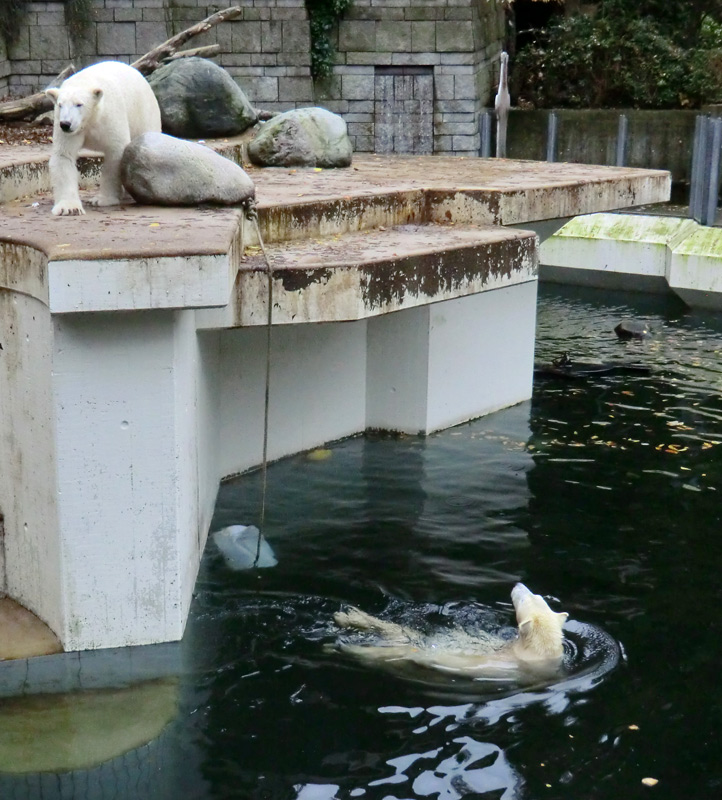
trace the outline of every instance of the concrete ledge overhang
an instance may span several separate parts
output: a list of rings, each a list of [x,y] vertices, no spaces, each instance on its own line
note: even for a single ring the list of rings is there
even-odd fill
[[[278,324],[350,321],[490,290],[536,279],[537,271],[536,237],[533,233],[494,226],[405,225],[393,228],[276,244],[266,249],[273,268],[273,321]],[[267,266],[262,255],[254,252],[240,267],[230,304],[222,310],[210,310],[199,317],[200,327],[230,327],[266,324],[268,304]]]
[[[240,209],[218,208],[171,208],[127,206],[87,210],[85,217],[52,217],[47,172],[48,148],[15,148],[0,152],[0,201],[0,241],[37,249],[47,257],[49,306],[53,313],[171,308],[222,308],[230,302],[237,304],[228,317],[250,325],[257,316],[257,268],[252,263],[240,274],[242,248],[257,240],[249,225],[244,227]],[[246,167],[256,186],[261,231],[266,244],[337,235],[409,224],[510,225],[660,201],[669,197],[670,175],[662,171],[509,160],[361,155],[349,169],[328,170]],[[338,319],[338,312],[319,293],[320,281],[310,281],[313,296],[300,301],[289,294],[286,317],[320,321]],[[371,303],[359,293],[352,302],[345,263],[334,285],[344,285],[343,318],[354,318],[406,306],[403,302]],[[81,164],[81,188],[96,179],[98,162],[90,156]],[[241,161],[240,141],[211,143],[232,160]],[[419,302],[432,302],[441,295],[415,292]],[[392,259],[386,266],[399,272],[400,264]],[[236,306],[255,296],[246,310]],[[471,281],[463,293],[478,291]]]

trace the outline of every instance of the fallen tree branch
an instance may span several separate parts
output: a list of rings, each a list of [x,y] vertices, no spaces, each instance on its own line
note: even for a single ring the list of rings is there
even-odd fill
[[[220,50],[220,46],[216,44],[181,51],[177,50],[190,39],[207,31],[219,23],[239,16],[242,10],[238,5],[217,12],[173,36],[138,59],[131,65],[147,76],[169,60],[183,57],[216,55]],[[0,103],[0,123],[33,118],[53,108],[52,102],[42,91],[27,97]],[[69,64],[48,86],[56,86],[75,72],[74,66]]]
[[[0,103],[0,122],[16,121],[32,117],[52,109],[53,104],[43,91],[23,98],[13,99]],[[57,86],[64,80],[75,72],[75,67],[71,64],[64,68],[51,82],[48,87]]]
[[[217,55],[220,51],[220,45],[216,44],[213,44],[185,50],[177,52],[167,58],[164,62],[190,57],[201,57],[205,58]]]
[[[151,73],[161,65],[163,61],[167,60],[175,54],[180,46],[193,37],[208,30],[223,21],[240,16],[242,8],[235,6],[215,13],[172,37],[162,44],[153,49],[131,64],[143,74],[147,75]]]

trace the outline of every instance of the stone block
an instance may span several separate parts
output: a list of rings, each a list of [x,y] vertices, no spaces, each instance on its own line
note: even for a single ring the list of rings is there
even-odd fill
[[[282,24],[282,49],[285,53],[292,52],[301,52],[308,53],[310,49],[310,34],[308,24],[302,21],[284,21]]]
[[[279,98],[278,78],[266,76],[246,78],[240,82],[241,87],[255,106],[270,102],[277,102]]]
[[[260,21],[245,21],[233,25],[231,32],[231,48],[234,53],[260,53],[262,50],[262,30]]]
[[[35,59],[70,59],[70,43],[67,29],[63,26],[46,27],[42,26],[31,26],[30,31],[30,58]],[[15,71],[19,71],[16,66]]]
[[[459,21],[438,21],[436,24],[436,49],[440,52],[468,52],[474,50],[473,34],[472,30],[468,23]]]
[[[342,95],[345,100],[368,100],[374,97],[374,75],[344,75],[342,78]]]
[[[454,100],[454,77],[451,75],[437,75],[434,80],[434,95],[437,100]]]
[[[164,42],[168,37],[166,28],[164,23],[158,22],[139,22],[135,24],[135,52],[140,53],[145,53]]]
[[[313,83],[311,78],[293,77],[281,77],[279,80],[279,100],[285,102],[300,102],[304,103],[313,101]]]
[[[476,62],[476,54],[473,52],[454,52],[452,53],[440,52],[440,64],[445,65],[474,65]],[[437,51],[438,49],[438,30],[437,33]],[[458,24],[456,23],[448,23],[451,24]]]
[[[97,25],[97,44],[99,56],[114,56],[124,54],[133,54],[136,52],[135,35],[135,23],[102,23]]]
[[[276,22],[270,21],[261,23],[262,38],[261,42],[262,52],[281,52],[283,43],[282,36],[283,31],[281,22]]]
[[[36,14],[35,23],[40,26],[45,26],[49,27],[56,26],[64,26],[65,22],[64,10],[61,9],[53,11],[40,11]]]
[[[346,116],[347,122],[347,127],[349,136],[365,136],[369,137],[373,136],[374,130],[374,122],[356,122],[348,121],[348,115]]]
[[[274,8],[271,17],[275,20],[281,21],[294,20],[307,22],[308,16],[304,7],[284,8]]]
[[[8,58],[12,60],[20,60],[30,58],[30,34],[31,26],[21,28],[17,37],[8,47]]]
[[[433,66],[439,64],[440,54],[426,52],[420,53],[400,52],[392,54],[392,65],[404,65]]]
[[[113,10],[113,20],[117,22],[137,22],[143,20],[143,9],[129,8],[117,8]]]
[[[444,9],[444,19],[452,21],[471,21],[473,17],[472,7],[467,4],[466,6],[451,7]]]
[[[411,21],[432,21],[443,17],[443,10],[432,7],[411,7],[404,9],[404,19]]]
[[[411,50],[411,23],[399,21],[385,22],[386,21],[377,23],[376,34],[376,49],[380,52],[407,52]]]
[[[362,65],[373,65],[377,66],[390,65],[392,61],[392,53],[360,52],[353,52],[349,51],[346,55],[347,64]]]
[[[454,99],[472,99],[476,98],[477,94],[476,80],[474,75],[454,75]]]
[[[355,152],[374,152],[375,146],[375,140],[373,135],[369,136],[356,136],[352,137],[352,143]]]
[[[436,104],[436,111],[442,113],[474,113],[475,100],[439,100]]]
[[[228,69],[232,67],[243,67],[251,65],[251,56],[246,53],[221,53],[218,63],[225,68]],[[259,75],[263,70],[259,68]]]
[[[420,21],[411,23],[411,50],[415,52],[426,51],[435,51],[435,37],[436,25],[434,22]]]
[[[376,22],[372,21],[352,21],[342,20],[339,25],[339,50],[346,52],[352,51],[356,52],[368,52],[376,50]]]
[[[468,151],[475,150],[477,153],[480,145],[480,137],[479,133],[472,135],[452,135],[452,149],[455,151],[460,151],[464,150]]]
[[[314,85],[314,102],[323,106],[329,101],[342,99],[342,79],[340,75],[331,75],[329,78]]]
[[[166,21],[169,15],[169,12],[162,8],[146,8],[144,9],[140,9],[142,13],[142,20],[151,22]],[[170,31],[169,35],[173,35],[173,31]]]
[[[373,114],[374,110],[374,101],[370,98],[369,100],[353,101],[349,101],[348,107],[349,113],[364,114]]]

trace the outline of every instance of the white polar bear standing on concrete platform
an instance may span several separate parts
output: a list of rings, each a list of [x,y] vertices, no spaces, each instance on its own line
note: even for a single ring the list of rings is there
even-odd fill
[[[53,215],[85,214],[79,195],[77,163],[78,155],[82,147],[103,152],[104,162],[101,174],[99,193],[89,201],[91,205],[102,206],[115,205],[121,202],[120,160],[124,149],[131,139],[144,132],[161,132],[161,117],[158,103],[149,84],[140,72],[124,63],[113,61],[106,61],[87,67],[69,78],[58,88],[47,89],[46,93],[53,101],[55,108],[52,155],[49,164],[54,197]]]

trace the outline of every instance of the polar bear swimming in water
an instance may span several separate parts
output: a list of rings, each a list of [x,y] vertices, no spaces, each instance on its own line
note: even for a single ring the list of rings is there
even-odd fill
[[[564,652],[562,628],[569,614],[554,612],[540,595],[533,594],[523,583],[517,583],[511,593],[518,626],[517,637],[510,640],[488,633],[470,634],[459,628],[448,629],[427,635],[415,629],[374,617],[354,607],[334,615],[334,621],[340,628],[366,632],[376,635],[370,644],[339,642],[335,648],[364,661],[379,663],[389,667],[403,667],[409,664],[471,678],[480,677],[506,676],[523,673],[549,677],[560,669]]]
[[[120,172],[121,157],[126,146],[134,137],[149,131],[161,132],[161,117],[158,103],[150,85],[140,72],[126,64],[115,61],[104,61],[86,68],[65,80],[60,87],[46,90],[46,95],[53,101],[55,108],[52,152],[49,165],[54,198],[53,215],[72,215],[85,213],[79,194],[77,160],[80,150],[84,147],[102,152],[104,157],[99,193],[89,201],[91,205],[102,206],[115,205],[121,202],[122,190]]]

